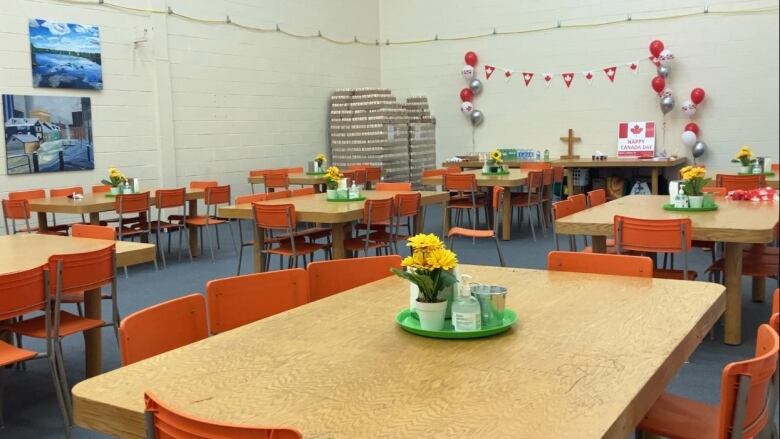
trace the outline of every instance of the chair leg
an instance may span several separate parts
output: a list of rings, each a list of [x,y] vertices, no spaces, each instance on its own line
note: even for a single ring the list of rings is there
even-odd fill
[[[238,261],[237,275],[240,275],[242,262],[244,247],[242,244],[240,247]]]
[[[210,236],[208,232],[205,234],[208,236],[209,240],[209,248],[211,256],[212,262],[215,262],[214,250],[213,245],[212,237]],[[218,241],[218,231],[216,231],[216,226],[214,227],[205,226],[203,227],[214,229],[217,241]],[[218,247],[219,249],[219,243],[218,245],[217,243]]]
[[[124,274],[126,279],[130,278],[129,277],[128,273],[128,269],[127,266],[125,266],[123,267],[124,271]]]
[[[233,229],[232,225],[230,221],[229,220],[226,224],[229,230],[232,244],[235,253],[238,255],[238,250],[237,250],[235,238]]]
[[[528,208],[528,222],[530,226],[532,233],[533,240],[536,241],[535,230],[534,228],[532,216],[530,210],[530,205]]]
[[[499,242],[498,237],[494,237],[494,239],[499,259],[500,265],[501,267],[505,267],[505,263],[500,246]]]
[[[80,318],[84,316],[82,306],[80,302],[78,302],[77,304],[76,302],[77,312]]]
[[[63,419],[66,435],[67,438],[69,435],[71,422],[70,421],[69,415],[64,396],[65,388],[64,390],[58,375],[58,369],[54,355],[52,354],[48,359],[50,370],[52,377],[56,395]]]
[[[167,269],[167,265],[165,253],[167,253],[163,250],[163,246],[160,245],[160,230],[156,230],[156,239],[157,247],[159,248],[159,252],[161,256],[164,270],[165,269]],[[170,251],[170,233],[168,233],[168,251]],[[155,259],[155,264],[156,262],[156,257]]]
[[[72,425],[73,421],[72,410],[72,403],[70,399],[70,394],[64,367],[64,359],[62,349],[61,340],[57,340],[52,342],[54,346],[52,346],[56,349],[54,353],[55,357],[55,362],[57,366],[57,373],[60,383],[60,388],[62,389],[66,412],[67,412],[68,426]]]

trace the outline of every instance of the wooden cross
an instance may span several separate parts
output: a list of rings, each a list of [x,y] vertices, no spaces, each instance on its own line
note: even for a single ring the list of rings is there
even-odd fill
[[[574,130],[569,128],[567,137],[560,137],[560,141],[568,141],[568,154],[560,157],[562,159],[578,159],[581,157],[578,155],[574,155],[573,150],[574,142],[580,142],[582,138],[574,136]]]

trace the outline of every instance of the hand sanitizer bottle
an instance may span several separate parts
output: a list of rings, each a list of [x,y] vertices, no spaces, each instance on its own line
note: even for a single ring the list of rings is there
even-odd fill
[[[357,186],[353,180],[352,186],[349,188],[348,197],[350,199],[355,199],[359,197],[359,190]]]
[[[456,332],[475,331],[481,329],[481,310],[479,301],[470,294],[470,286],[464,283],[460,283],[460,295],[455,301],[452,306],[452,324]]]
[[[680,187],[678,192],[674,200],[674,207],[677,208],[687,208],[688,206],[687,200],[682,187]]]

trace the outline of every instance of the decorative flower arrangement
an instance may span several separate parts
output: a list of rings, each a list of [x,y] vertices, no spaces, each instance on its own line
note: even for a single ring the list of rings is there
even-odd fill
[[[489,163],[491,165],[499,165],[503,163],[503,157],[502,153],[498,150],[494,150],[492,153],[491,151]]]
[[[112,167],[108,169],[108,179],[101,180],[102,184],[111,186],[112,187],[118,187],[127,181],[127,177],[122,174],[117,168]]]
[[[732,162],[739,163],[744,167],[750,166],[753,161],[754,161],[752,152],[748,146],[742,146],[739,151],[736,155]]]
[[[334,190],[338,188],[339,181],[343,178],[343,174],[340,171],[338,167],[334,166],[330,166],[327,170],[325,176],[326,182],[327,180],[327,185],[328,189]]]
[[[449,271],[455,268],[458,262],[456,254],[447,248],[441,240],[434,234],[418,234],[409,238],[407,244],[412,250],[412,254],[403,259],[402,265],[407,271],[402,271],[394,268],[390,271],[416,285],[419,290],[418,302],[425,303],[438,303],[442,301],[438,296],[441,290],[452,285],[457,281],[454,275]]]
[[[323,163],[327,162],[327,160],[324,154],[320,153],[315,157],[314,161],[318,162],[318,163],[321,167]]]
[[[706,168],[699,166],[687,166],[681,169],[680,174],[684,181],[682,185],[684,193],[689,196],[703,196],[702,189],[711,181],[711,178],[705,178],[706,172]]]

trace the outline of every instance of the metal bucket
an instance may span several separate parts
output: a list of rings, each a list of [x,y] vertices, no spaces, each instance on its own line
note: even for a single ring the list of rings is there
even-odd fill
[[[507,291],[505,287],[490,285],[470,285],[470,293],[479,301],[481,310],[481,323],[483,328],[499,326],[503,324],[505,306],[505,302]]]

